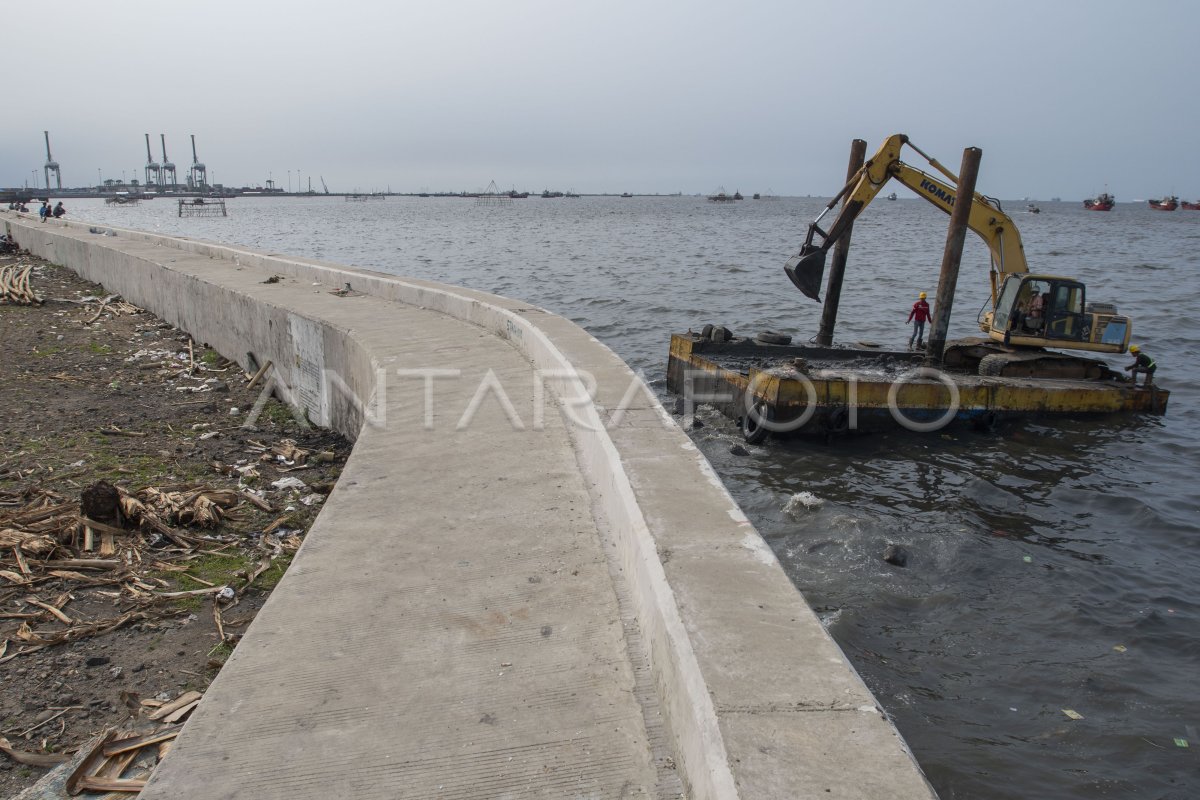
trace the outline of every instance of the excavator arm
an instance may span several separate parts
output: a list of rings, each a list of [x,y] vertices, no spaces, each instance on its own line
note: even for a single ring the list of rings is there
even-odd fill
[[[788,261],[785,270],[795,286],[808,297],[818,300],[827,252],[845,233],[853,221],[880,192],[889,180],[895,179],[948,214],[952,212],[957,199],[957,176],[911,143],[906,135],[896,134],[886,140],[875,155],[861,167],[810,226],[799,255]],[[996,303],[998,288],[1008,274],[1028,272],[1020,235],[1014,223],[1000,208],[998,201],[975,192],[967,226],[984,240],[991,254],[991,290],[993,307]],[[944,181],[901,161],[901,149],[906,144],[922,156],[935,169],[945,177]],[[820,226],[821,220],[844,198],[845,204],[826,232]]]

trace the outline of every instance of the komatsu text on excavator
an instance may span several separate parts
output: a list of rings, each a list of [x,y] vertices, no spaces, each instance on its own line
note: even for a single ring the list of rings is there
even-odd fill
[[[1102,361],[1049,351],[1045,348],[1122,353],[1128,348],[1132,326],[1128,317],[1118,315],[1114,305],[1088,302],[1084,283],[1068,277],[1030,274],[1019,232],[997,200],[975,192],[967,226],[984,240],[990,252],[991,303],[979,313],[980,330],[987,336],[949,342],[944,355],[946,365],[977,370],[980,374],[1064,378],[1099,378],[1111,375]],[[810,226],[800,253],[788,261],[784,269],[795,286],[807,296],[818,301],[827,252],[860,213],[878,195],[889,180],[895,179],[948,214],[958,200],[958,177],[911,143],[903,133],[889,137],[874,156],[865,162]],[[945,181],[901,161],[901,148],[907,144],[945,178]],[[844,198],[843,208],[826,231],[820,227],[821,220]]]

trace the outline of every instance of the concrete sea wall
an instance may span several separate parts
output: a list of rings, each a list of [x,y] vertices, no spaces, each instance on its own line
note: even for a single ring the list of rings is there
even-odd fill
[[[8,212],[0,220],[23,248],[74,271],[156,314],[248,368],[272,361],[279,390],[313,419],[357,441],[351,463],[393,458],[375,415],[383,397],[397,391],[396,366],[371,343],[389,334],[377,311],[361,320],[324,315],[323,304],[343,302],[331,289],[446,315],[506,341],[526,358],[547,393],[546,413],[563,415],[599,528],[611,540],[646,651],[680,778],[691,798],[928,798],[934,795],[892,724],[693,443],[622,360],[576,324],[542,309],[488,293],[246,248],[71,222],[44,222]],[[312,303],[272,302],[266,280],[274,274],[311,289]],[[336,535],[339,505],[352,502],[334,493],[320,516]],[[439,366],[432,347],[425,369]],[[396,328],[394,337],[413,337],[414,331]],[[406,381],[424,380],[417,369]],[[255,635],[253,626],[239,650]]]

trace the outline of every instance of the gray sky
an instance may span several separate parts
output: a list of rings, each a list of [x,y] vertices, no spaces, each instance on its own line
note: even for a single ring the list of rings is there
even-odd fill
[[[956,171],[965,146],[984,148],[979,189],[1002,198],[1078,199],[1108,189],[1123,201],[1171,194],[1200,198],[1200,155],[1191,138],[1200,127],[1200,106],[1190,63],[1200,25],[1200,4],[1189,0],[1010,0],[1006,2],[820,2],[560,0],[192,0],[55,0],[47,3],[7,1],[0,16],[8,64],[0,142],[0,186],[18,186],[42,177],[45,129],[67,186],[141,172],[146,157],[143,134],[166,135],[169,154],[183,176],[191,162],[190,133],[212,180],[232,186],[295,179],[324,176],[332,191],[480,189],[494,179],[502,188],[624,192],[763,192],[828,195],[840,188],[851,138],[866,138],[869,153],[890,133],[901,132]]]

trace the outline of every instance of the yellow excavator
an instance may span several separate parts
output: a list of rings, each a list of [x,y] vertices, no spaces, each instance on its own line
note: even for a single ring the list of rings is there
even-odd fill
[[[948,342],[944,357],[947,366],[972,369],[986,375],[1069,378],[1109,378],[1113,374],[1102,361],[1047,351],[1051,348],[1121,354],[1127,350],[1132,327],[1129,317],[1118,315],[1114,305],[1088,302],[1083,282],[1065,277],[1029,273],[1019,231],[1011,218],[1002,211],[999,201],[975,192],[967,226],[984,240],[991,254],[990,280],[991,304],[979,313],[980,330],[987,336]],[[889,136],[871,159],[867,160],[810,226],[800,253],[789,260],[784,270],[794,285],[808,297],[818,301],[826,254],[862,211],[893,178],[948,214],[957,202],[958,177],[910,142],[905,134]],[[945,181],[901,161],[901,149],[906,145],[920,155],[943,177]],[[826,232],[820,226],[821,220],[845,197],[843,207]]]

